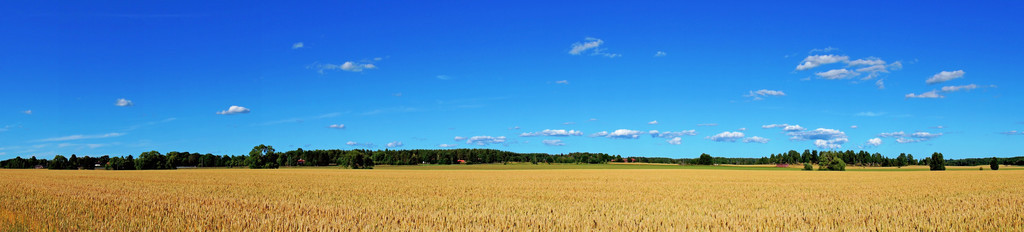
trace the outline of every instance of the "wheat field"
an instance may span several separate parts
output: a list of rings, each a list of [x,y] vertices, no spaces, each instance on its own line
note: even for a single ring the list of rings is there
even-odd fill
[[[764,230],[853,230],[1024,231],[1024,171],[868,172],[814,172],[746,170],[627,169],[517,170],[380,170],[313,169],[252,170],[246,169],[200,169],[196,170],[125,171],[0,170],[0,231],[153,231],[239,231],[352,230],[385,231],[405,230],[484,231],[506,230],[529,231],[599,230],[606,231],[658,230],[663,231],[722,230],[741,231]]]

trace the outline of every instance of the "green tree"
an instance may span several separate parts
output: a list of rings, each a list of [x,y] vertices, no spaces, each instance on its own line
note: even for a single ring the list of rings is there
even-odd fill
[[[804,163],[804,166],[802,170],[808,171],[812,171],[813,169],[813,165],[809,163]]]
[[[50,163],[48,168],[51,169],[65,169],[68,164],[68,159],[65,157],[61,155],[56,155],[52,161]]]
[[[702,153],[698,159],[696,163],[699,165],[713,165],[713,157],[710,155],[703,153]]]
[[[159,169],[174,169],[176,168],[172,162],[164,155],[156,151],[150,151],[148,152],[144,152],[140,154],[139,158],[134,160],[135,170]],[[129,161],[133,157],[129,156]]]
[[[930,170],[934,171],[938,171],[945,170],[945,162],[941,153],[936,152],[934,153],[933,153],[929,162]]]
[[[74,154],[72,154],[64,168],[65,169],[78,169],[80,165],[79,162],[79,158]]]
[[[840,171],[845,171],[846,164],[843,159],[839,157],[834,153],[830,152],[827,152],[822,154],[819,158],[820,162],[819,163],[819,170]]]
[[[903,166],[906,166],[908,161],[907,162],[907,158],[905,154],[902,153],[897,157],[895,166],[896,166],[899,168]]]
[[[999,163],[997,158],[995,157],[994,156],[991,160],[990,165],[991,170],[998,170],[999,168]]]
[[[247,165],[251,168],[255,169],[262,168],[278,168],[276,158],[274,147],[261,144],[252,149],[249,154],[245,161]]]
[[[340,157],[338,159],[338,165],[355,169],[372,169],[374,166],[374,162],[371,157],[358,150],[352,150],[345,153]]]

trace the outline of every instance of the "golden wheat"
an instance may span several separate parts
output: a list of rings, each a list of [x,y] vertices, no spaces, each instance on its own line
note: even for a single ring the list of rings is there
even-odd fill
[[[874,230],[895,231],[918,230],[962,231],[1024,230],[1024,171],[870,172],[826,172],[710,170],[378,170],[310,169],[254,170],[240,169],[211,169],[205,170],[111,171],[0,170],[0,230],[122,231],[153,230],[193,231],[226,230],[234,231],[351,230],[391,231],[398,230],[497,230],[536,231],[593,230],[616,231],[654,230],[667,231],[694,230]]]

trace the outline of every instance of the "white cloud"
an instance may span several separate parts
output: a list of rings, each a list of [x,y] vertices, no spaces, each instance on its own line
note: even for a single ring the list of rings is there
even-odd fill
[[[719,124],[715,123],[705,123],[701,124],[697,124],[697,126],[716,126]]]
[[[468,139],[465,137],[459,136],[455,136],[454,139],[456,141],[462,141]]]
[[[956,71],[942,71],[939,73],[934,75],[930,78],[926,80],[927,85],[928,84],[933,84],[940,83],[959,78],[962,78],[965,73],[963,70],[958,70]]]
[[[762,125],[761,127],[764,129],[781,128],[783,128],[789,126],[788,124],[771,124],[767,125]]]
[[[874,65],[866,67],[864,67],[856,69],[857,72],[869,72],[867,73],[876,72],[888,72],[887,67],[884,65],[880,64],[878,65]],[[871,78],[866,78],[869,79]]]
[[[567,85],[570,83],[566,80],[561,80],[554,82],[557,84],[563,84]]]
[[[677,132],[665,131],[667,132],[660,132],[657,130],[651,130],[647,133],[655,138],[657,137],[664,138],[668,138],[686,136],[692,136],[697,134],[695,130],[685,130]]]
[[[645,134],[645,132],[633,130],[625,129],[619,129],[610,133],[606,131],[602,131],[591,135],[591,137],[604,137],[618,139],[637,139],[641,134]]]
[[[900,137],[905,136],[905,133],[903,131],[900,131],[896,132],[881,133],[877,136],[881,137]]]
[[[355,146],[367,148],[372,148],[376,146],[372,143],[360,143],[352,141],[349,141],[345,144],[351,146]]]
[[[347,127],[343,124],[335,124],[327,126],[330,128],[339,129],[344,129]]]
[[[910,133],[910,137],[919,138],[929,139],[941,136],[944,134],[942,133],[937,133],[933,134],[928,132],[916,132],[911,134]]]
[[[736,130],[740,131],[745,131],[748,129],[746,128],[740,128]]]
[[[882,144],[882,140],[879,138],[871,138],[873,139],[869,139],[865,144],[865,146],[869,146],[876,147]]]
[[[318,70],[319,73],[323,74],[325,70],[339,70],[351,72],[361,72],[365,70],[378,68],[374,64],[366,62],[362,62],[346,61],[340,65],[334,64],[316,64],[315,66]]]
[[[117,143],[107,144],[84,144],[66,143],[61,143],[57,145],[59,148],[68,147],[87,147],[91,149],[107,146],[114,144],[118,144]]]
[[[439,144],[438,147],[445,148],[450,148],[455,147],[458,145],[456,144]]]
[[[34,112],[31,110],[26,110],[21,113],[23,113],[29,115],[30,115]]]
[[[561,129],[557,130],[545,129],[545,130],[538,132],[521,133],[520,136],[523,137],[546,136],[556,136],[560,137],[571,136],[578,136],[583,135],[583,132],[574,130],[567,130]]]
[[[945,96],[938,94],[937,90],[933,90],[931,91],[919,94],[909,93],[905,95],[905,98],[909,99],[910,98],[944,98]]]
[[[654,57],[663,57],[667,55],[667,53],[662,51],[657,51],[654,55]]]
[[[400,147],[404,145],[402,142],[398,141],[393,141],[386,144],[386,146],[390,148]]]
[[[123,107],[133,106],[134,105],[132,101],[123,98],[119,98],[115,103],[116,106]]]
[[[854,115],[857,116],[870,117],[874,117],[881,116],[887,114],[884,112],[873,112],[867,111],[869,112],[860,112]]]
[[[999,132],[1000,134],[1009,135],[1016,135],[1021,134],[1016,130],[1010,130],[1012,131]]]
[[[896,142],[899,143],[903,144],[904,143],[912,143],[923,142],[929,140],[928,138],[917,138],[905,137],[901,137],[896,139]]]
[[[752,94],[756,94],[762,96],[783,96],[787,95],[782,91],[774,90],[761,89],[763,90],[751,91]]]
[[[880,79],[876,81],[875,84],[876,85],[878,89],[885,89],[884,79]]]
[[[944,92],[953,92],[963,90],[970,90],[977,89],[979,86],[975,84],[968,84],[970,85],[950,86],[945,86],[940,89]]]
[[[886,64],[886,62],[880,59],[872,57],[870,57],[866,59],[859,59],[848,62],[848,66],[871,66],[882,65]]]
[[[734,132],[726,131],[715,135],[706,137],[706,139],[707,139],[718,142],[734,142],[741,138],[745,137],[744,133],[740,132]]]
[[[766,143],[770,141],[770,139],[765,138],[757,136],[753,136],[751,137],[746,138],[742,141],[745,143]]]
[[[823,65],[828,64],[849,61],[849,56],[827,55],[812,55],[805,58],[795,69],[801,71],[811,69]]]
[[[94,139],[103,138],[118,137],[126,134],[124,133],[119,133],[113,132],[115,133],[111,133],[92,135],[73,135],[61,137],[47,138],[45,139],[35,140],[35,142],[42,142],[63,141],[75,140],[88,139]]]
[[[858,125],[851,125],[850,128],[853,129],[857,129],[858,127]]]
[[[563,140],[543,140],[542,143],[549,146],[563,146],[566,144],[561,141]]]
[[[252,110],[245,108],[246,107],[231,105],[228,110],[220,111],[215,114],[225,115],[238,114],[244,113],[248,113]]]
[[[756,100],[762,100],[762,98],[760,97],[767,96],[785,96],[786,94],[782,91],[775,90],[761,89],[762,90],[753,91],[749,91],[748,95],[744,95],[744,97],[753,97],[755,101]]]
[[[569,54],[574,55],[579,55],[585,51],[596,48],[598,48],[604,41],[599,39],[588,37],[584,40],[587,42],[577,42],[572,45],[572,49],[569,52]]]
[[[572,55],[579,55],[589,51],[591,55],[598,55],[613,58],[621,56],[620,54],[608,53],[604,51],[606,50],[599,47],[605,42],[600,39],[588,37],[582,42],[577,42],[573,44],[571,49],[568,53]]]
[[[848,79],[856,76],[860,74],[846,69],[833,69],[828,71],[815,73],[815,75],[819,76],[820,78],[832,80],[843,79]]]
[[[900,61],[897,61],[893,62],[888,65],[890,71],[891,70],[899,70],[903,68],[903,66],[901,62]]]
[[[467,144],[473,144],[481,146],[485,146],[491,144],[496,144],[505,143],[507,137],[503,136],[494,137],[490,136],[474,136],[467,139],[466,138]]]
[[[297,49],[305,47],[303,46],[305,45],[301,42],[297,42],[292,45],[292,49]]]
[[[437,75],[436,78],[442,80],[449,80],[453,77],[451,77],[447,75]]]
[[[659,123],[657,120],[654,120],[647,123],[647,124],[651,125],[655,125]]]
[[[574,122],[566,122],[562,123],[562,125],[572,125],[577,123]]]
[[[672,138],[665,141],[670,144],[677,145],[681,144],[681,138],[679,137],[676,137]]]
[[[825,52],[829,52],[834,51],[839,49],[830,46],[825,48],[819,49],[813,49],[808,52],[808,53]]]
[[[805,128],[804,128],[799,125],[792,125],[790,126],[786,126],[782,129],[785,131],[789,132],[798,131],[803,131],[807,129]]]
[[[841,144],[846,142],[846,139],[841,139],[840,141],[824,140],[815,140],[814,142],[815,146],[821,149],[837,149],[841,148]]]
[[[265,123],[255,124],[258,125],[263,126],[279,124],[288,123],[301,123],[310,120],[329,118],[337,117],[338,116],[343,115],[343,113],[337,112],[329,113],[314,116],[304,117],[298,117],[280,120],[264,122]]]
[[[791,136],[791,140],[801,141],[810,140],[814,140],[816,146],[822,149],[837,149],[841,147],[841,145],[848,141],[848,137],[844,132],[833,129],[820,128],[810,131],[800,131],[787,133],[787,135]]]
[[[933,138],[935,138],[943,135],[943,133],[938,133],[920,132],[916,132],[909,134],[905,133],[901,131],[899,132],[883,133],[879,134],[879,137],[896,137],[896,143],[911,143],[927,141]]]

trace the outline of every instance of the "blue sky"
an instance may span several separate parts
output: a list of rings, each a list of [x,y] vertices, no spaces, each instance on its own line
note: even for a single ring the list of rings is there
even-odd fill
[[[793,149],[861,149],[893,156],[903,151],[922,157],[936,151],[952,158],[1024,155],[1017,145],[1024,139],[1022,80],[1016,70],[1024,60],[1024,4],[1018,1],[932,4],[880,2],[734,2],[718,6],[686,3],[506,2],[265,2],[241,5],[232,3],[112,1],[97,3],[31,1],[7,3],[0,11],[0,80],[0,158],[64,155],[129,155],[151,150],[240,155],[262,142],[280,150],[373,148],[382,149],[492,148],[512,151],[559,153],[580,151],[642,156],[695,157],[703,152],[718,156],[757,157]]]

